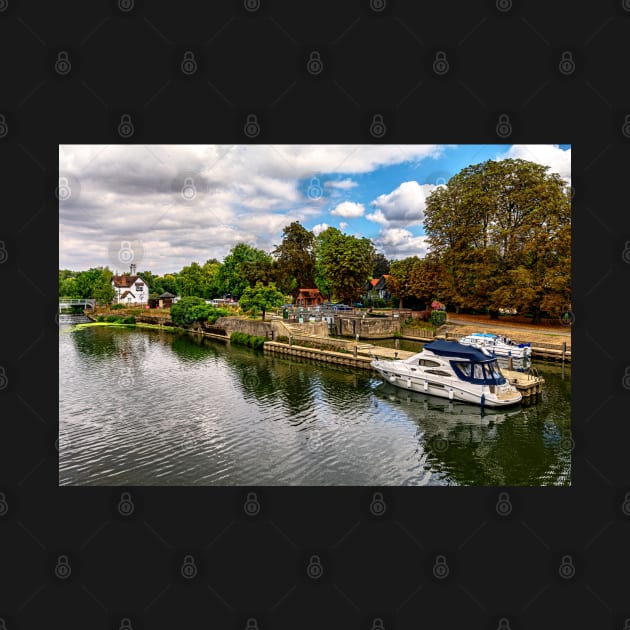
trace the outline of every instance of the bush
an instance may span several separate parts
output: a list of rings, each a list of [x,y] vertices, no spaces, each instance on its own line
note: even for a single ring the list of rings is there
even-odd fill
[[[124,318],[121,323],[126,324],[135,324],[136,322],[135,317],[132,315],[131,315]]]
[[[96,321],[99,322],[103,322],[105,321],[105,317],[102,315],[98,315]]]
[[[431,310],[423,310],[418,312],[418,320],[426,322],[430,321],[431,316],[432,312]]]
[[[123,318],[121,316],[113,315],[109,315],[105,317],[104,321],[110,323],[121,323]]]
[[[438,327],[443,325],[446,321],[446,312],[442,310],[434,310],[430,316],[430,321],[434,326]]]
[[[117,310],[124,309],[125,307],[125,305],[121,303],[118,303],[111,306],[111,310]]]
[[[266,340],[266,338],[262,336],[255,336],[244,333],[237,332],[233,332],[230,337],[230,341],[236,345],[246,346],[255,349],[261,349],[263,345]]]
[[[210,313],[210,309],[214,308],[210,305],[206,304],[203,298],[192,296],[182,298],[176,303],[171,306],[170,312],[170,316],[173,322],[178,326],[185,327],[194,322],[200,320],[207,320]]]

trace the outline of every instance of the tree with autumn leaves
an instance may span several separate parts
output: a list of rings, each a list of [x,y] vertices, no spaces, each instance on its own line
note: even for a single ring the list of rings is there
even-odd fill
[[[520,312],[532,313],[534,322],[539,322],[543,313],[556,317],[570,305],[571,233],[570,190],[558,175],[548,173],[549,167],[519,159],[508,159],[500,161],[489,161],[467,167],[451,178],[445,186],[438,188],[427,197],[424,226],[431,252],[424,259],[410,258],[392,263],[390,288],[399,299],[411,296],[422,297],[426,302],[435,297],[455,309],[487,309],[491,317],[498,317],[499,309],[516,309]]]

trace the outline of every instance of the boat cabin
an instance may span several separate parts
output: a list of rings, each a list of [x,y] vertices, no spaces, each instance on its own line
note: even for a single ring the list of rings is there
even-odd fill
[[[435,340],[424,345],[424,349],[430,351],[434,354],[448,360],[451,367],[459,379],[475,384],[484,385],[501,385],[505,383],[506,379],[501,372],[497,359],[474,347],[464,345],[454,341]],[[425,365],[429,359],[422,358],[414,360]]]

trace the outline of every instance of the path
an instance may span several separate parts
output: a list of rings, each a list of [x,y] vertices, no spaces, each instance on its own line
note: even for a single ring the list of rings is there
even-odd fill
[[[451,324],[467,326],[472,326],[480,328],[497,328],[508,329],[517,332],[529,333],[560,336],[571,336],[571,331],[570,327],[564,328],[560,330],[555,330],[548,327],[537,327],[533,326],[498,323],[493,320],[487,320],[487,323],[476,321],[478,320],[470,320],[454,318],[449,315],[447,321],[447,325]]]

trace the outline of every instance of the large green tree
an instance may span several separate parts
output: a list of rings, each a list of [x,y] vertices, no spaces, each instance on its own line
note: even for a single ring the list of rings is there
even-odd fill
[[[255,286],[257,282],[268,283],[271,279],[273,258],[262,250],[253,247],[244,243],[240,243],[231,249],[229,254],[225,257],[217,279],[220,284],[223,293],[229,293],[236,299],[240,298],[246,288]]]
[[[193,296],[203,298],[206,290],[204,273],[201,266],[196,262],[192,262],[190,265],[183,267],[177,275],[176,282],[177,290],[177,294],[183,297]]]
[[[363,291],[365,285],[370,278],[374,265],[375,248],[368,238],[359,238],[341,233],[337,228],[329,227],[318,235],[315,242],[316,270],[316,280],[317,286],[324,295],[334,297],[347,303],[356,301]]]
[[[508,159],[500,161],[488,161],[467,167],[451,178],[446,186],[438,188],[427,198],[424,226],[432,252],[439,257],[444,275],[443,284],[448,302],[456,307],[488,309],[491,317],[497,317],[499,308],[516,308],[534,314],[534,321],[539,321],[543,312],[551,313],[560,312],[570,301],[570,196],[567,186],[557,174],[548,173],[549,167],[521,159]]]
[[[103,280],[103,276],[108,274],[111,281],[111,272],[108,268],[97,267],[81,272],[76,276],[74,284],[74,292],[77,298],[95,298],[94,293],[97,287]]]
[[[209,299],[220,297],[221,293],[220,276],[221,263],[217,259],[213,258],[206,261],[202,267],[202,271],[204,279],[204,298]]]
[[[107,267],[103,269],[99,278],[96,282],[93,289],[93,296],[97,301],[98,303],[103,304],[110,305],[116,296],[116,292],[112,284],[112,272]]]
[[[279,288],[286,293],[295,296],[300,288],[313,288],[315,280],[314,234],[296,221],[284,228],[282,242],[271,253],[276,257],[275,274]]]
[[[281,292],[277,290],[275,283],[272,282],[266,285],[259,281],[254,287],[247,287],[244,291],[240,298],[239,305],[242,310],[247,311],[251,311],[255,314],[261,310],[263,322],[265,319],[265,312],[283,304],[284,300],[284,296]]]

